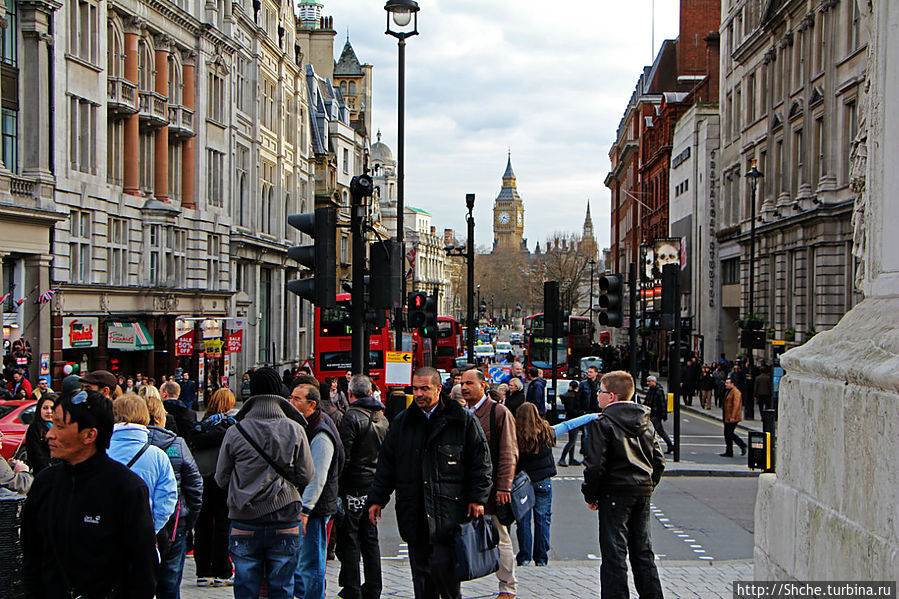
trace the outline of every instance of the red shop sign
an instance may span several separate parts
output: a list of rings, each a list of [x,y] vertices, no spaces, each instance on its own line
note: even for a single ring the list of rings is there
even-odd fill
[[[184,356],[191,356],[193,352],[194,342],[194,330],[191,330],[176,339],[175,344],[175,355],[179,357]]]
[[[236,331],[236,332],[229,334],[227,338],[227,351],[230,353],[240,353],[242,346],[242,331]]]

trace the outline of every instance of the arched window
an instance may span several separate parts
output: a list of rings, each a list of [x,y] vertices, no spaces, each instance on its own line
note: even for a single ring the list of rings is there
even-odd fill
[[[356,94],[356,84],[354,81],[350,81],[348,85],[348,95],[351,96],[355,96]]]
[[[168,61],[168,102],[172,104],[182,105],[182,87],[181,70],[180,65],[173,54],[170,54]]]
[[[346,81],[342,81],[340,84],[340,92],[343,97],[346,97],[347,93],[347,88]]]
[[[154,87],[154,64],[152,54],[149,46],[145,41],[141,41],[139,45],[138,56],[138,84],[140,89],[146,91],[153,91]]]
[[[113,22],[110,20],[107,27],[108,47],[108,59],[107,68],[109,77],[123,77],[123,63],[124,59],[123,50],[123,43],[118,31]]]

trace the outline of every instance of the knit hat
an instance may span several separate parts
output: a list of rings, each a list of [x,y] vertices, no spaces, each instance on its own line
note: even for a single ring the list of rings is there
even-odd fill
[[[82,390],[82,385],[80,377],[77,375],[69,375],[63,379],[62,386],[62,395],[70,395]]]
[[[275,395],[283,397],[287,397],[289,393],[283,383],[281,377],[273,368],[268,367],[264,367],[258,369],[251,374],[250,381],[250,392],[252,396],[259,395]]]

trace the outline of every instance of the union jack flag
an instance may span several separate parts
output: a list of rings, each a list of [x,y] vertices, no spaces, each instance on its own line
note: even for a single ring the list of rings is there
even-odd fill
[[[40,297],[34,302],[42,305],[49,302],[55,294],[56,290],[51,289],[46,292],[40,295]]]
[[[7,293],[1,296],[0,297],[0,304],[1,304],[7,300],[7,299],[10,295],[10,293]]]

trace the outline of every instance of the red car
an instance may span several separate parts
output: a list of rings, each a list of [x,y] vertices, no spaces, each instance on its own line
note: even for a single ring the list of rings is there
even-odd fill
[[[27,428],[35,416],[37,402],[33,400],[11,400],[7,401],[0,401],[0,430],[3,434],[3,441],[0,453],[7,460],[11,459],[13,455],[24,440]]]

